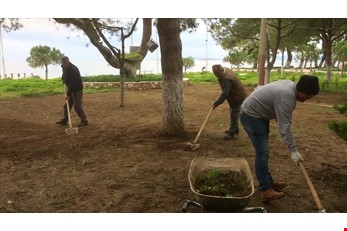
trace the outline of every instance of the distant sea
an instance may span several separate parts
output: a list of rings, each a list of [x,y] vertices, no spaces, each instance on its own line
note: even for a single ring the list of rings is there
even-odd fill
[[[119,69],[115,69],[105,62],[80,62],[76,61],[75,65],[78,67],[82,76],[112,75],[119,75]],[[215,59],[194,59],[195,65],[191,68],[186,70],[189,72],[196,72],[207,71],[212,72],[212,66],[215,64],[220,64],[224,66],[229,68],[236,69],[237,67],[229,63],[225,63],[221,60]],[[147,73],[158,74],[162,73],[161,63],[160,59],[158,60],[146,60],[142,61],[140,70],[138,70],[138,73],[145,74]],[[45,68],[38,68],[34,69],[30,68],[23,68],[20,72],[8,73],[6,77],[11,77],[11,73],[14,79],[23,78],[24,76],[29,77],[32,75],[36,76],[40,76],[41,78],[45,78]],[[61,78],[61,67],[58,65],[50,65],[48,68],[48,74],[50,79],[55,78]],[[275,66],[280,66],[281,64],[278,60],[275,64]],[[246,68],[250,68],[250,65],[243,65],[242,67]]]
[[[212,72],[212,66],[216,64],[220,64],[226,67],[230,67],[232,66],[228,63],[224,63],[220,60],[213,59],[210,59],[206,60],[194,60],[194,64],[195,64],[192,68],[188,69],[187,68],[187,72],[193,72],[208,71]],[[146,61],[143,61],[141,65],[140,73],[152,73],[156,74],[158,73],[162,73],[161,64],[159,59],[159,61],[155,60],[150,60]]]

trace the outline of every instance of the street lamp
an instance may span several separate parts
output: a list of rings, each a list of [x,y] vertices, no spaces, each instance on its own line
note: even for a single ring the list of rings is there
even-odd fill
[[[4,56],[3,47],[2,32],[2,26],[0,21],[0,52],[2,57],[1,58],[1,64],[0,62],[1,66],[0,64],[1,73],[0,80],[2,75],[3,79],[5,76],[5,71]]]
[[[208,68],[208,26],[206,23],[206,67],[205,69],[207,72]]]

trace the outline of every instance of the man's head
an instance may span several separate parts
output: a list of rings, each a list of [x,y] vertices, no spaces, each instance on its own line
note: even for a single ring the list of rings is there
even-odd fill
[[[223,77],[224,72],[224,68],[219,64],[214,65],[212,66],[212,70],[215,76],[220,78]]]
[[[300,79],[296,85],[297,93],[298,91],[298,95],[297,97],[298,101],[303,102],[311,98],[319,93],[320,88],[318,78],[317,76],[305,75],[304,75],[300,77]]]
[[[67,56],[63,56],[61,59],[61,65],[63,69],[66,69],[69,65],[70,62],[68,57]]]

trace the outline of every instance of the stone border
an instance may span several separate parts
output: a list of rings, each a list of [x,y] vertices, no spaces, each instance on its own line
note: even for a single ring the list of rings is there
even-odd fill
[[[125,82],[125,89],[134,90],[138,90],[157,89],[161,89],[162,87],[162,81],[141,81],[139,82]],[[97,88],[114,87],[119,88],[120,86],[120,82],[83,82],[84,88]],[[187,78],[183,78],[183,85],[184,87],[189,85],[189,79]]]

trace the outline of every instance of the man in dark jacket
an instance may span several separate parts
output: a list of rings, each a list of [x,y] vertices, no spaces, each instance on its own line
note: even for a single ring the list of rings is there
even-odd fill
[[[66,100],[68,100],[70,109],[73,107],[78,116],[80,117],[81,121],[77,126],[84,126],[89,125],[88,121],[82,106],[83,92],[83,85],[81,77],[79,70],[75,65],[70,62],[68,57],[64,56],[61,60],[62,65],[61,65],[63,73],[62,78],[63,82],[67,87],[67,96]],[[65,103],[64,107],[63,118],[55,123],[65,125],[67,124],[68,118],[67,106]]]
[[[235,135],[239,134],[239,127],[238,123],[241,105],[246,98],[247,94],[241,82],[234,72],[230,69],[217,64],[212,66],[213,73],[218,79],[222,91],[218,99],[214,102],[213,107],[214,108],[218,107],[221,103],[222,104],[226,99],[228,103],[230,108],[230,125],[229,130],[226,131],[224,137],[225,140],[229,140],[233,139]]]

